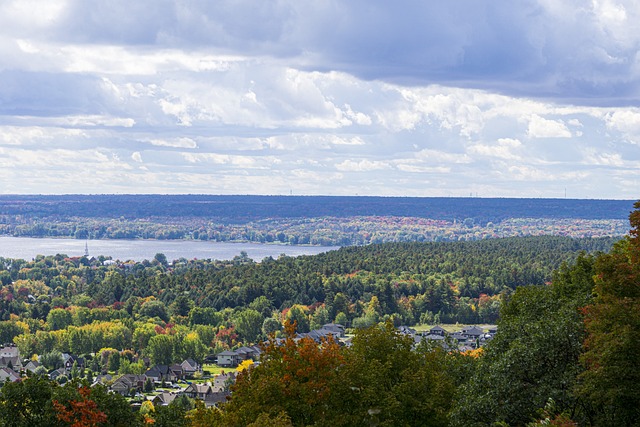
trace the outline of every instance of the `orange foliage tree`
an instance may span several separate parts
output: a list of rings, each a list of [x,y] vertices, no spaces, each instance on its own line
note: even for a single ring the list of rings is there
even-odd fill
[[[230,401],[224,405],[221,425],[232,426],[245,426],[254,422],[260,417],[277,417],[285,412],[294,425],[310,425],[321,421],[326,414],[328,400],[331,384],[335,381],[338,367],[344,362],[339,346],[332,338],[319,345],[312,338],[295,339],[295,323],[285,322],[286,339],[280,343],[272,337],[264,347],[263,357],[259,365],[245,370],[238,374],[237,382],[232,388],[233,393]]]
[[[55,409],[58,420],[68,423],[72,427],[96,427],[103,424],[107,421],[107,415],[98,409],[97,403],[91,399],[91,387],[83,386],[78,389],[80,399],[76,400],[70,400],[66,405],[57,400],[53,400],[53,405]]]

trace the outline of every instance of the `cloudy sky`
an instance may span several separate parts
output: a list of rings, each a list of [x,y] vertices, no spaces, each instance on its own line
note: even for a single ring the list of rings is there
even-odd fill
[[[0,5],[0,193],[164,193],[548,197],[640,199],[640,2],[636,0],[463,0],[457,1],[389,0],[220,0],[1,0]]]

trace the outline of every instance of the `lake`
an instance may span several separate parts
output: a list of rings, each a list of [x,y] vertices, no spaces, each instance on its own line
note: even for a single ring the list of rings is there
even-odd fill
[[[240,243],[166,240],[84,240],[53,238],[28,238],[0,236],[0,257],[32,260],[38,255],[49,255],[64,254],[71,257],[84,255],[86,244],[90,256],[98,257],[99,255],[110,256],[114,259],[123,261],[130,260],[141,261],[146,259],[151,261],[157,253],[163,253],[169,261],[181,258],[192,259],[206,259],[229,260],[244,251],[256,262],[270,256],[276,258],[282,254],[290,256],[311,255],[338,249],[338,247],[302,246],[295,246],[253,243]]]

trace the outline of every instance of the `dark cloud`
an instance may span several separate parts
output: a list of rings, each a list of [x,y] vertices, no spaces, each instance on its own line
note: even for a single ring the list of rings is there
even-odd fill
[[[444,2],[366,0],[311,2],[284,1],[260,2],[245,0],[175,2],[166,0],[112,1],[108,2],[75,0],[58,21],[58,37],[70,42],[108,43],[186,48],[208,47],[248,55],[270,55],[289,58],[294,66],[326,71],[332,70],[345,71],[364,79],[377,79],[407,85],[421,85],[435,83],[492,90],[511,95],[540,97],[597,105],[600,98],[607,104],[639,104],[638,73],[634,58],[640,44],[640,37],[634,37],[634,4],[616,7],[605,2],[609,9],[603,10],[571,0],[546,5],[541,1],[512,2],[508,1],[486,2],[471,0]]]
[[[111,100],[105,93],[102,87],[102,80],[96,76],[90,75],[60,73],[30,72],[13,70],[0,71],[0,115],[57,116],[80,114],[102,114],[108,110]]]

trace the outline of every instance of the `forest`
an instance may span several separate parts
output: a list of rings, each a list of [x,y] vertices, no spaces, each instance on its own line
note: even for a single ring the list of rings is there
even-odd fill
[[[626,232],[626,218],[632,207],[632,201],[606,200],[435,198],[250,196],[216,196],[194,195],[165,196],[147,195],[108,195],[16,196],[0,195],[0,234],[22,237],[63,237],[81,239],[186,239],[208,241],[252,242],[303,245],[346,246],[390,242],[479,240],[489,238],[536,235],[564,235],[574,237],[623,236]]]
[[[640,418],[640,383],[635,365],[639,348],[636,332],[640,324],[640,202],[630,217],[631,231],[625,238],[524,237],[453,242],[391,243],[346,248],[314,256],[269,258],[256,262],[243,254],[229,261],[181,259],[170,261],[162,254],[141,263],[60,255],[42,256],[31,261],[0,258],[0,342],[13,342],[27,359],[37,354],[44,364],[54,363],[61,352],[86,356],[92,372],[144,373],[146,363],[169,363],[187,356],[203,361],[210,354],[266,340],[261,363],[240,373],[229,401],[217,408],[182,399],[151,414],[130,413],[127,424],[198,426],[448,425],[457,426],[481,425],[634,426]],[[7,383],[0,391],[0,425],[45,425],[54,413],[59,425],[122,425],[123,399],[104,397],[102,388],[88,389],[81,376],[53,383],[35,374],[15,383]],[[398,325],[453,323],[498,323],[498,334],[482,349],[465,354],[425,343],[417,346],[397,329]],[[330,340],[320,345],[307,339],[295,340],[295,334],[332,322],[344,324],[355,334],[351,346],[345,348]],[[38,398],[24,400],[35,389],[42,390]]]

